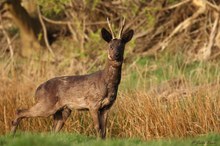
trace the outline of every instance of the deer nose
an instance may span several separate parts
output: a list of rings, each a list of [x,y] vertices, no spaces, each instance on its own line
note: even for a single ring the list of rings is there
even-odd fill
[[[119,53],[117,53],[115,54],[116,58],[119,58]]]

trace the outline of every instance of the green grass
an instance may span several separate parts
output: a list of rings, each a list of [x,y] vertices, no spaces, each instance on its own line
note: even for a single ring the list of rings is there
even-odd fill
[[[121,89],[130,89],[128,90],[135,89],[137,90],[142,89],[149,89],[145,85],[160,84],[165,81],[170,80],[177,78],[181,78],[191,82],[193,86],[194,85],[202,85],[216,82],[220,77],[220,63],[215,61],[203,62],[195,61],[191,62],[187,62],[187,57],[180,53],[175,54],[169,53],[164,53],[163,55],[157,58],[147,57],[142,57],[138,56],[133,58],[131,62],[125,62],[123,69],[123,73],[126,73],[126,75],[122,77]]]
[[[6,136],[0,136],[0,146],[89,146],[134,146],[132,145],[139,146],[178,146],[194,146],[198,145],[215,146],[219,146],[220,144],[220,135],[216,134],[211,134],[199,137],[193,138],[182,139],[168,140],[158,140],[144,141],[128,139],[114,139],[100,140],[96,140],[96,138],[92,137],[88,137],[80,135],[63,133],[55,134],[44,133],[40,134],[20,133],[21,134],[17,134],[13,139],[13,137],[8,135]]]

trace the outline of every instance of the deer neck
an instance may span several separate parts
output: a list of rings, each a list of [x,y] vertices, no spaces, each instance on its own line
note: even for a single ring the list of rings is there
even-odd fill
[[[119,85],[121,78],[121,73],[122,65],[123,61],[118,62],[114,61],[112,61],[108,59],[104,70],[104,75],[103,77],[106,83],[109,87],[113,87],[111,86],[117,87]]]

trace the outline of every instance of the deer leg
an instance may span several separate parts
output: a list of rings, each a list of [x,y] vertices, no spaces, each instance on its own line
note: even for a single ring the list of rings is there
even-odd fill
[[[60,109],[62,110],[59,110],[53,115],[54,123],[53,127],[53,131],[55,131],[57,125],[59,120],[62,120],[62,111],[64,109]]]
[[[13,135],[15,134],[18,126],[20,122],[23,118],[34,117],[47,117],[51,115],[57,111],[58,107],[55,106],[57,105],[46,105],[39,102],[40,103],[38,103],[29,109],[21,110],[17,110],[16,117],[12,122],[12,126],[11,131]]]
[[[24,112],[28,109],[25,109],[21,110],[17,110],[16,112],[16,116],[15,120],[12,121],[12,126],[11,131],[12,135],[15,135],[15,133],[20,122],[24,117],[20,116],[17,116],[22,112]]]
[[[71,110],[67,108],[66,108],[62,110],[57,112],[58,113],[55,113],[54,117],[56,117],[56,121],[57,121],[55,126],[54,124],[54,130],[55,132],[59,132],[62,128],[65,122],[70,115],[71,114]]]
[[[95,131],[96,129],[96,134],[98,138],[101,137],[101,131],[99,118],[100,114],[99,116],[99,111],[97,110],[91,110],[90,108],[90,112],[94,123]]]
[[[100,119],[99,117],[101,132],[101,138],[104,139],[106,138],[106,127],[107,123],[108,111],[106,110],[101,110],[100,113]]]

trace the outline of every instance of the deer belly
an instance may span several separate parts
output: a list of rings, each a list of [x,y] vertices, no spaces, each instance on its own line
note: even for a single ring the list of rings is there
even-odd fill
[[[71,109],[81,110],[88,109],[88,105],[86,103],[84,98],[77,98],[74,100],[68,101],[66,104],[67,107]]]

